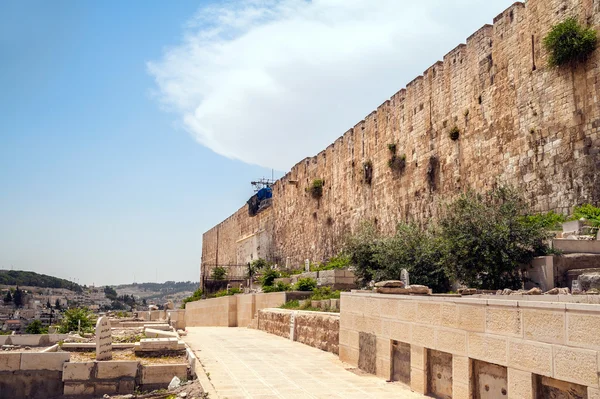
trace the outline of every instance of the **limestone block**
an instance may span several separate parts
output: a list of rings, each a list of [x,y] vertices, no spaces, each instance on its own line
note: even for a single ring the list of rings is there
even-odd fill
[[[568,312],[567,317],[568,321],[567,326],[567,341],[569,345],[578,346],[593,349],[600,349],[600,316],[591,314]]]
[[[382,329],[382,336],[387,338],[401,342],[407,343],[411,342],[411,327],[410,323],[403,322],[390,320],[383,320]]]
[[[565,334],[565,311],[545,311],[538,309],[524,309],[522,314],[523,316],[524,338],[529,340],[553,343],[564,344],[566,339]]]
[[[363,328],[362,330],[356,330],[359,331],[370,333],[377,335],[382,335],[382,328],[383,322],[381,318],[377,317],[364,317]]]
[[[467,332],[465,331],[446,329],[438,329],[436,339],[435,349],[445,352],[453,354],[462,355],[467,355]]]
[[[486,332],[517,337],[522,337],[523,333],[522,328],[522,323],[521,310],[517,308],[501,307],[487,307],[486,312]]]
[[[452,398],[455,399],[471,399],[470,391],[469,386],[470,388],[470,384],[453,381],[452,386]]]
[[[533,398],[533,376],[531,372],[523,371],[514,369],[509,367],[507,371],[507,387],[508,399],[528,399]]]
[[[479,305],[458,305],[458,327],[464,330],[476,332],[485,332],[486,316],[486,310],[485,306]]]
[[[161,330],[164,331],[171,331],[171,328],[169,324],[145,324],[144,327],[144,331],[147,329]]]
[[[392,299],[380,299],[380,315],[385,318],[390,318],[394,319],[398,317],[400,306],[400,301]]]
[[[480,360],[505,366],[507,365],[507,339],[499,336],[492,336],[487,334],[475,333],[470,332],[468,335],[468,351],[469,357]]]
[[[441,303],[429,302],[419,302],[418,304],[419,322],[421,323],[433,325],[441,325]]]
[[[415,345],[411,345],[410,350],[411,348],[411,369],[416,369],[425,370],[426,366],[426,359],[427,353],[425,348],[420,346]]]
[[[169,383],[175,375],[176,376],[181,379],[187,379],[187,374],[188,364],[164,364],[162,365],[146,365],[142,366],[141,384],[152,384]]]
[[[63,370],[62,381],[86,381],[90,379],[96,362],[73,363],[71,362],[66,362],[63,366]]]
[[[363,314],[367,316],[372,317],[379,318],[380,316],[380,299],[373,298],[371,297],[367,297],[369,298],[364,298],[362,301],[362,306]]]
[[[385,359],[389,360],[391,356],[391,341],[388,339],[381,338],[377,338],[376,343],[376,352],[377,350],[376,357],[378,359]]]
[[[445,327],[458,328],[459,324],[458,309],[458,305],[451,303],[443,303],[441,306],[441,320],[440,324]]]
[[[411,389],[417,393],[426,394],[427,390],[427,379],[426,372],[423,370],[415,368],[411,368]]]
[[[118,382],[96,382],[95,385],[95,395],[100,395],[109,394],[109,395],[117,393],[119,384]]]
[[[21,353],[0,352],[0,371],[15,371],[20,369],[21,359]]]
[[[405,300],[400,302],[400,306],[398,318],[403,321],[413,322],[418,321],[419,315],[417,309],[417,302],[410,300]]]
[[[135,361],[103,361],[97,363],[97,379],[114,379],[126,377],[131,377],[136,378],[139,362]]]
[[[177,333],[176,332],[164,331],[147,328],[146,327],[145,332],[146,337],[151,338],[168,338],[177,337]]]
[[[555,345],[553,346],[554,352],[554,378],[561,380],[594,387],[598,387],[598,357],[596,351],[587,350]]]
[[[536,343],[532,341],[514,340],[509,340],[508,345],[508,365],[513,368],[536,373],[536,374],[548,376],[552,377],[552,346],[548,344]]]
[[[386,380],[390,380],[391,378],[391,362],[389,358],[387,359],[383,359],[377,358],[376,370],[376,374],[377,376]]]
[[[359,347],[359,334],[357,331],[349,330],[340,330],[339,335],[339,344],[348,346],[352,348],[358,349]]]
[[[415,324],[411,324],[411,343],[420,346],[434,349],[436,342],[436,328],[432,326],[423,325]]]
[[[127,394],[133,394],[135,390],[135,380],[131,379],[133,380],[120,380],[118,384],[118,389],[117,393],[122,394],[120,395]]]
[[[351,348],[347,346],[339,344],[339,355],[340,361],[347,363],[353,366],[358,366],[359,350],[354,348]]]
[[[65,382],[63,391],[65,396],[88,396],[94,395],[95,389],[95,384],[88,382]]]
[[[600,389],[596,388],[588,387],[588,399],[600,399]],[[600,235],[600,232],[599,233]]]
[[[63,363],[68,362],[70,358],[70,353],[66,352],[57,352],[53,353],[21,353],[21,361],[20,370],[40,370],[63,371]]]
[[[464,356],[453,355],[452,359],[452,363],[453,381],[463,384],[469,384],[471,380],[471,373],[470,362],[468,357]]]

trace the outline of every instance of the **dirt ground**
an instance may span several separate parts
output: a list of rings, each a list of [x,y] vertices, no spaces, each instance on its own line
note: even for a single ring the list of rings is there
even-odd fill
[[[133,349],[117,349],[113,351],[113,360],[123,360],[140,361],[143,365],[154,364],[178,364],[187,362],[185,354],[177,356],[146,357],[137,357]],[[96,354],[94,350],[89,352],[71,352],[71,362],[87,362],[95,360]]]

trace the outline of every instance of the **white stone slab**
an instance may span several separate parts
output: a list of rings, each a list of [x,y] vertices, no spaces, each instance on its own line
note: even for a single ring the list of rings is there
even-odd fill
[[[106,317],[100,317],[97,322],[96,329],[96,360],[100,361],[112,359],[112,338],[110,320]]]

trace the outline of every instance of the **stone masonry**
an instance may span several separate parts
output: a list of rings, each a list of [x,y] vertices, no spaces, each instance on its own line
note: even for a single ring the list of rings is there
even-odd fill
[[[244,264],[247,260],[239,250],[255,234],[262,246],[256,252],[283,265],[298,266],[306,260],[319,261],[336,254],[345,234],[354,231],[364,219],[374,221],[385,233],[392,233],[399,220],[424,222],[437,214],[440,205],[469,187],[480,191],[505,183],[519,188],[536,211],[569,212],[575,204],[600,201],[600,80],[600,50],[585,63],[576,67],[554,69],[547,67],[547,54],[541,42],[553,25],[571,16],[600,30],[600,2],[593,0],[530,0],[525,3],[516,3],[479,30],[433,65],[316,156],[304,159],[273,186],[273,206],[255,217],[249,217],[246,206],[204,234],[202,260],[206,273],[214,264],[227,265]],[[404,171],[394,171],[387,165],[392,155],[388,144],[396,144],[397,156],[406,155]],[[306,190],[315,178],[325,180],[322,199],[314,199]],[[372,181],[365,181],[364,164],[372,164]],[[454,142],[448,135],[455,126],[461,132]]]

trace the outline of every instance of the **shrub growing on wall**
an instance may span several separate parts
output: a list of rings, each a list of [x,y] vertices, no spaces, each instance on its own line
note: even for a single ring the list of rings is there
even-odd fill
[[[544,45],[549,54],[549,65],[553,67],[557,67],[570,64],[572,65],[577,63],[586,61],[587,59],[595,49],[597,45],[597,35],[594,29],[585,27],[579,24],[575,18],[569,18],[553,27],[544,39]]]
[[[369,185],[371,185],[373,176],[373,164],[371,160],[369,160],[363,163],[363,169],[364,181]]]
[[[456,126],[455,126],[450,130],[449,134],[449,138],[453,141],[455,141],[459,139],[460,135],[460,131],[458,127]]]
[[[322,197],[323,193],[324,180],[320,179],[315,179],[307,190],[311,195],[314,199],[319,199]]]

